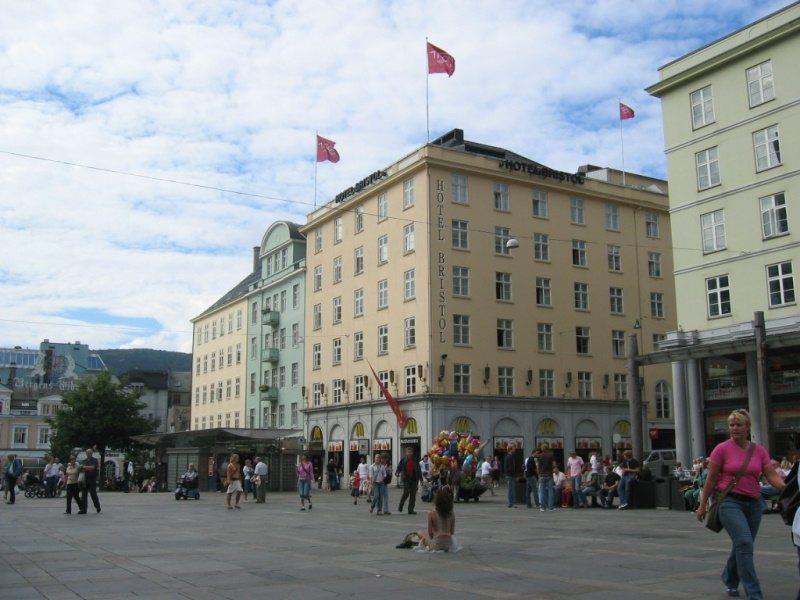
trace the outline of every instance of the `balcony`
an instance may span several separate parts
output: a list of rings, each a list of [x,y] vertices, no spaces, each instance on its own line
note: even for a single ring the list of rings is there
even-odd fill
[[[262,353],[262,362],[268,362],[274,364],[278,363],[279,359],[279,350],[276,348],[265,348]]]
[[[277,311],[265,311],[262,316],[262,324],[271,326],[275,327],[279,324],[280,320],[280,313]]]
[[[265,391],[261,391],[260,397],[261,401],[277,402],[278,398],[278,387],[270,387]]]

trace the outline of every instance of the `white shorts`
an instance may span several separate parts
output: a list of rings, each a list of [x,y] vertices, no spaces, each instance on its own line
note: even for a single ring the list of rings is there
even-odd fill
[[[229,494],[243,491],[241,480],[234,480],[228,485],[227,492]]]

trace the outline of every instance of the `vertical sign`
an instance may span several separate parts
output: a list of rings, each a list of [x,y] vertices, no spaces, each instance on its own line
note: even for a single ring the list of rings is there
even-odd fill
[[[446,294],[445,290],[446,278],[446,256],[444,251],[438,249],[436,262],[438,285],[437,315],[435,319],[440,343],[446,343],[446,332],[447,320],[445,316],[446,302]],[[437,213],[436,225],[437,233],[437,240],[441,242],[446,241],[446,232],[444,212],[445,201],[444,186],[444,179],[436,179],[436,200],[435,205]]]

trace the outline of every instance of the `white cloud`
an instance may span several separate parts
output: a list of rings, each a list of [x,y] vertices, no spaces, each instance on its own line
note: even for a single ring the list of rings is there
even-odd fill
[[[425,134],[425,34],[457,58],[456,75],[430,78],[432,136],[462,126],[470,139],[503,146],[560,169],[571,170],[586,162],[615,166],[619,164],[616,99],[619,95],[637,109],[637,119],[626,123],[627,168],[663,175],[660,106],[642,90],[657,79],[657,67],[677,55],[779,7],[774,3],[754,8],[749,2],[607,2],[306,2],[208,2],[7,4],[0,22],[0,149],[309,202],[313,202],[313,130],[337,141],[343,161],[319,168],[320,201],[421,144]],[[62,340],[78,337],[96,347],[123,345],[190,350],[189,320],[249,272],[251,250],[271,221],[282,218],[304,221],[306,207],[154,182],[0,155],[0,319],[57,323],[52,325],[0,322],[0,345],[34,345],[44,337]],[[144,336],[114,329],[66,327],[70,320],[52,316],[76,308],[96,308],[121,317],[158,319],[164,331]]]

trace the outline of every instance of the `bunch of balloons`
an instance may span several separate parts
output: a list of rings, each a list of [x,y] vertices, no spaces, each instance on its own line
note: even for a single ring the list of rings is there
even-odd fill
[[[474,467],[475,455],[481,445],[479,439],[471,434],[441,431],[435,439],[429,451],[429,455],[434,468],[438,469],[447,468],[457,468],[461,465],[466,472]]]

